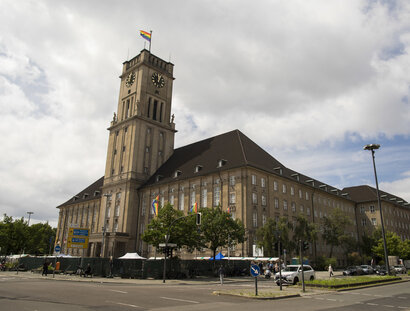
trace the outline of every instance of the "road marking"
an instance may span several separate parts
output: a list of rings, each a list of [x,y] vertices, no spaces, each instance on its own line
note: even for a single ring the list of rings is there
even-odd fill
[[[165,299],[179,301],[184,302],[188,302],[197,304],[200,302],[194,301],[181,299],[166,297],[161,297],[159,298]]]
[[[117,290],[115,290],[109,289],[109,291],[117,292],[120,293],[127,294],[128,292]]]
[[[396,308],[403,309],[408,309],[408,307],[397,306],[399,307]]]
[[[394,308],[396,306],[390,305],[382,305],[385,307]]]
[[[407,297],[398,297],[396,298],[403,299],[407,299]]]
[[[366,303],[367,305],[374,306],[378,306],[378,304],[372,303]]]
[[[327,299],[325,300],[332,301],[338,301],[335,299]]]
[[[142,308],[142,307],[130,304],[123,303],[117,302],[116,303],[116,304],[121,305],[132,307],[137,308]]]

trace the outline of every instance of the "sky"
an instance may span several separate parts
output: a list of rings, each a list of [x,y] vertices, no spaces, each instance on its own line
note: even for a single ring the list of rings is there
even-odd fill
[[[0,178],[0,214],[27,218],[27,211],[33,212],[31,223],[48,221],[52,226],[57,226],[58,206],[104,175],[109,125],[118,100],[122,63],[138,54],[148,43],[139,35],[139,30],[153,31],[151,53],[174,64],[173,111],[177,130],[175,148],[229,131],[238,129],[262,147],[285,166],[339,188],[366,184],[375,186],[371,154],[362,147],[370,142],[380,144],[381,148],[376,151],[376,163],[380,189],[410,201],[410,1],[364,0],[266,0],[254,1],[232,0],[170,1],[108,0],[32,1],[1,0],[0,5]]]

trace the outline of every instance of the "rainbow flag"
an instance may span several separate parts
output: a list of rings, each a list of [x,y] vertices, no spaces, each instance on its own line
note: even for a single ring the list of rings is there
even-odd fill
[[[140,35],[145,39],[150,42],[151,42],[151,33],[141,30],[140,31]]]
[[[153,211],[155,216],[158,216],[159,208],[159,195],[157,195],[153,201],[152,204]]]
[[[230,211],[230,207],[228,207],[227,210],[228,213],[232,212]]]
[[[196,213],[198,213],[198,205],[196,201],[191,207],[191,210],[189,211]]]

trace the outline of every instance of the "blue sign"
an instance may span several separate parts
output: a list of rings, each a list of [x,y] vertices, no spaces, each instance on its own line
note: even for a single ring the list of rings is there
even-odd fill
[[[73,235],[80,236],[88,236],[88,229],[73,229]]]
[[[56,245],[55,248],[55,252],[60,252],[61,250],[61,249],[60,245]]]
[[[76,238],[72,237],[71,240],[72,243],[86,243],[86,239],[84,238]]]
[[[258,265],[251,265],[250,272],[252,276],[257,277],[260,273],[260,269]]]

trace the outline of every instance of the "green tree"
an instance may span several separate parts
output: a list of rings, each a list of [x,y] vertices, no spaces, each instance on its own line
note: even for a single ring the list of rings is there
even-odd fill
[[[189,251],[191,251],[201,246],[201,239],[195,223],[195,217],[185,216],[183,212],[175,209],[168,202],[164,207],[159,209],[158,217],[153,218],[149,224],[147,229],[142,236],[142,240],[158,248],[160,243],[165,243],[165,237],[169,232],[169,238],[168,242],[177,244],[180,247],[186,246]]]
[[[401,251],[402,249],[402,242],[399,236],[395,233],[386,230],[385,234],[386,240],[386,244],[389,256],[399,256],[403,253]],[[383,238],[380,238],[375,246],[373,246],[372,251],[379,257],[384,259],[384,247]]]
[[[331,212],[329,216],[323,218],[322,227],[323,229],[322,236],[326,244],[330,245],[330,251],[329,258],[331,258],[333,253],[333,248],[342,244],[342,242],[346,237],[345,231],[347,226],[351,224],[350,218],[340,209],[336,208]]]
[[[272,257],[277,253],[277,249],[274,245],[279,241],[281,245],[281,250],[286,249],[290,252],[295,248],[295,244],[289,237],[290,232],[292,229],[292,224],[289,223],[287,217],[281,217],[277,222],[272,218],[268,218],[264,226],[257,229],[256,234],[256,243],[258,247],[263,247],[264,251],[264,255]]]
[[[46,254],[49,252],[50,242],[50,238],[54,242],[56,231],[56,229],[51,228],[48,223],[42,224],[35,224],[29,227],[27,223],[23,218],[14,220],[13,218],[4,214],[2,221],[0,223],[0,229],[1,253],[2,255],[17,254],[23,252],[33,254]]]
[[[215,259],[217,248],[222,247],[231,246],[245,241],[245,229],[241,221],[237,219],[235,221],[229,213],[223,211],[219,208],[204,208],[200,210],[202,214],[201,227],[200,226],[202,241],[201,245],[205,245],[213,252],[213,256]]]
[[[311,243],[317,240],[317,229],[315,224],[314,223],[310,223],[303,215],[298,215],[296,219],[296,221],[294,229],[294,237],[293,235],[294,240],[299,241],[299,240],[304,241]]]
[[[403,240],[400,246],[400,258],[404,260],[409,260],[410,258],[410,240],[408,239],[407,238],[404,242]]]

